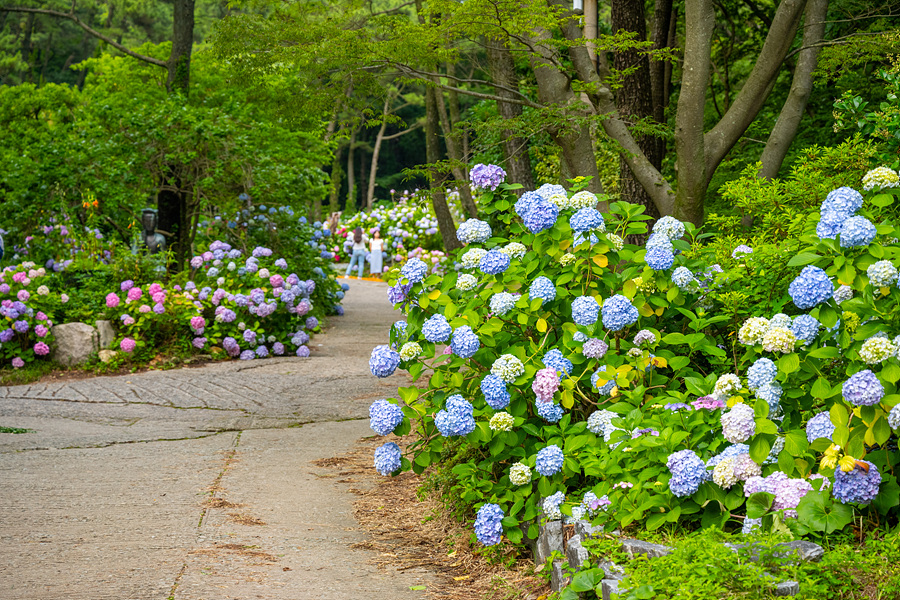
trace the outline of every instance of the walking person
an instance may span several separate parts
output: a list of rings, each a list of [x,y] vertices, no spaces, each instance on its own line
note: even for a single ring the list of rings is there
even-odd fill
[[[362,278],[365,266],[365,259],[369,240],[360,227],[356,227],[353,234],[352,256],[346,272],[346,277],[349,277],[354,266],[358,261],[358,279]]]
[[[383,266],[382,262],[383,254],[384,240],[381,238],[379,229],[375,229],[373,232],[373,237],[370,242],[370,271],[373,275],[377,274],[380,278],[383,271]]]

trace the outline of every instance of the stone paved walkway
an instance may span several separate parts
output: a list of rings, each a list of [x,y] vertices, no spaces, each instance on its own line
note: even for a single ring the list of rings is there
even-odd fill
[[[50,384],[0,388],[0,424],[36,430],[28,434],[0,434],[0,599],[182,600],[267,599],[418,599],[424,592],[409,589],[428,584],[427,571],[386,572],[369,565],[370,552],[350,549],[350,545],[366,538],[351,515],[352,495],[310,462],[342,454],[370,432],[366,418],[370,400],[390,394],[405,378],[374,379],[368,371],[367,360],[372,347],[386,340],[387,328],[397,317],[386,300],[385,284],[353,281],[345,301],[346,317],[332,319],[332,328],[313,340],[313,354],[309,359],[287,358],[221,363],[202,367]]]

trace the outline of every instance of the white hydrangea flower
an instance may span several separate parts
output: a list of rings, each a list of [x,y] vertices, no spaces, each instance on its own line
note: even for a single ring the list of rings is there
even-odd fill
[[[568,197],[565,193],[557,193],[551,195],[547,200],[557,206],[559,210],[564,210],[570,207],[570,201]]]
[[[260,269],[259,269],[257,273],[260,278],[264,278],[268,279],[270,277],[270,273],[268,269],[264,268]]]
[[[511,242],[498,250],[503,253],[508,255],[511,259],[515,259],[522,258],[525,254],[527,249],[524,245],[518,242]]]
[[[616,251],[622,250],[624,246],[624,240],[620,236],[610,233],[606,234],[607,239]]]
[[[598,201],[596,195],[591,192],[586,190],[583,190],[573,195],[568,201],[569,206],[567,207],[577,210],[585,208],[595,207]],[[605,227],[602,227],[598,230],[605,231]]]
[[[506,383],[512,383],[525,372],[524,366],[518,358],[510,354],[504,354],[495,360],[491,368],[491,373],[497,376]]]
[[[846,285],[841,285],[834,291],[833,296],[834,301],[839,304],[853,298],[853,291],[851,287]]]
[[[37,288],[37,291],[38,295],[45,296],[49,294],[50,292],[49,288],[45,285],[42,285]]]
[[[878,287],[889,287],[896,283],[898,279],[898,269],[889,261],[883,260],[872,264],[868,267],[867,272],[871,285]]]
[[[511,465],[509,478],[511,483],[515,485],[524,485],[530,483],[532,476],[531,469],[526,465],[520,462]]]
[[[742,325],[738,333],[738,337],[739,343],[746,345],[755,345],[761,343],[769,328],[769,321],[761,317],[751,317]]]
[[[566,253],[560,257],[559,261],[562,266],[567,266],[574,262],[576,258],[574,254],[570,253]]]
[[[420,345],[416,342],[406,342],[401,348],[400,352],[399,352],[401,360],[406,361],[412,360],[417,357],[422,353],[422,349]]]
[[[881,189],[894,188],[900,186],[900,174],[887,167],[882,166],[871,170],[863,177],[862,181],[864,191],[870,191],[874,189]]]
[[[727,489],[737,483],[738,479],[734,472],[735,461],[736,457],[729,457],[720,461],[714,468],[712,478],[715,484],[723,488]]]
[[[716,382],[714,390],[714,394],[720,398],[728,398],[741,390],[742,386],[740,379],[737,375],[730,373],[719,376]]]
[[[476,268],[479,264],[482,258],[487,252],[484,248],[472,248],[468,250],[461,256],[460,261],[463,268]]]
[[[506,412],[498,412],[491,417],[489,424],[490,429],[494,431],[511,431],[514,425],[514,417]]]
[[[458,276],[456,286],[458,290],[464,291],[468,291],[474,288],[477,284],[477,278],[472,275],[463,273]]]
[[[763,348],[768,352],[781,352],[786,354],[793,352],[796,342],[796,338],[791,330],[785,327],[772,327],[766,333],[762,341]]]
[[[891,341],[884,337],[871,337],[864,342],[859,352],[860,356],[865,363],[871,365],[877,364],[892,357],[898,350],[897,346]]]

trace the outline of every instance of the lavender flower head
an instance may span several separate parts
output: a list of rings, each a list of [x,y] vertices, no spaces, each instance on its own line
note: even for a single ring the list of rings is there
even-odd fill
[[[668,458],[666,464],[672,475],[669,481],[669,490],[677,497],[685,497],[694,494],[706,479],[707,473],[705,464],[692,450],[686,449],[671,454]]]
[[[559,215],[559,210],[556,205],[543,198],[540,198],[532,203],[528,212],[524,218],[525,227],[535,234],[553,227]]]
[[[843,383],[842,388],[843,399],[857,406],[871,406],[879,403],[885,394],[884,388],[875,374],[870,370],[867,369],[856,373]]]
[[[378,345],[373,350],[369,362],[370,371],[377,377],[382,378],[390,376],[396,369],[400,362],[400,358],[399,354],[386,345]]]
[[[591,338],[584,342],[582,349],[582,354],[587,358],[598,359],[603,357],[607,352],[609,347],[607,343],[600,339],[595,338]]]
[[[474,166],[470,172],[470,180],[475,188],[493,191],[503,182],[506,176],[506,172],[499,166],[490,164],[487,165],[479,163]]]
[[[720,418],[725,439],[733,443],[740,443],[745,441],[751,437],[755,432],[755,418],[753,408],[743,403],[739,403],[734,405],[730,411],[723,412]]]
[[[842,469],[835,470],[835,479],[832,491],[833,496],[843,504],[851,503],[868,504],[878,495],[881,480],[881,476],[876,466],[871,462],[862,460],[868,467],[868,472],[857,465],[850,471],[845,473]]]

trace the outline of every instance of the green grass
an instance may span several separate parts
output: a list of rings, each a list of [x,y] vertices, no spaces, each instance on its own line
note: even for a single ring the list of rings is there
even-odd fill
[[[33,430],[21,428],[8,427],[0,426],[0,433],[20,434],[29,433],[33,433]]]

